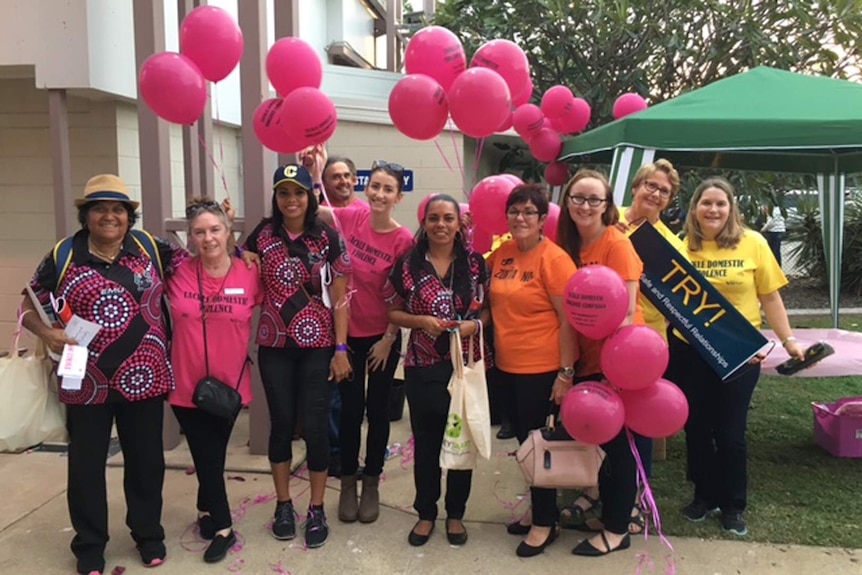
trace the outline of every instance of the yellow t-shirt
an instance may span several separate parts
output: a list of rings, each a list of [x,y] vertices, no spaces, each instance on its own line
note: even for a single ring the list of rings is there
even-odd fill
[[[761,328],[761,314],[758,296],[771,293],[786,285],[788,281],[776,261],[765,238],[759,233],[749,230],[745,230],[738,246],[732,249],[719,249],[715,241],[704,241],[701,251],[686,250],[687,257],[698,271],[756,328]]]
[[[666,340],[667,337],[666,332],[667,323],[665,318],[643,293],[639,293],[638,301],[642,309],[644,321],[647,325],[655,330]],[[661,235],[665,239],[678,251],[684,256],[686,255],[685,245],[681,239],[677,236],[659,219],[653,226]],[[628,224],[625,214],[627,206],[620,209],[620,220],[624,223]],[[634,227],[629,230],[628,235],[630,235],[638,227]]]
[[[520,252],[515,241],[506,241],[490,255],[487,261],[491,273],[490,302],[494,331],[495,353],[495,365],[504,371],[515,374],[534,374],[555,371],[560,367],[559,338],[560,320],[550,300],[550,296],[563,296],[568,281],[576,271],[576,266],[568,254],[546,237],[532,251]]]

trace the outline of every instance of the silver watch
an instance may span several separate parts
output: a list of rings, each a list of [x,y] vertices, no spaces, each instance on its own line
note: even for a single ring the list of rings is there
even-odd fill
[[[575,376],[575,371],[573,367],[561,367],[558,372],[559,375],[567,379],[571,379]]]

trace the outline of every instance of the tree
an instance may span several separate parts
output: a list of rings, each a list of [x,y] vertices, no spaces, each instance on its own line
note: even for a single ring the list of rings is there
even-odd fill
[[[509,0],[449,0],[439,5],[433,23],[450,29],[462,39],[469,58],[481,44],[498,37],[514,40],[525,50],[532,66],[535,101],[551,85],[564,84],[589,101],[593,109],[592,127],[609,122],[614,99],[626,91],[638,92],[654,104],[728,76],[762,65],[800,72],[811,72],[844,79],[860,79],[858,60],[862,39],[862,0],[817,1],[725,0]]]

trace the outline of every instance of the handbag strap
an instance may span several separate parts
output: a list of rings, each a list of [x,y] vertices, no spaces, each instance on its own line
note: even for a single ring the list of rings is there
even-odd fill
[[[210,378],[210,373],[208,355],[208,346],[206,320],[205,300],[202,277],[202,262],[198,262],[199,265],[196,268],[199,292],[199,299],[204,342],[204,348],[206,376]],[[249,361],[248,355],[243,361],[243,365],[236,385],[234,389],[238,389],[243,377],[246,366]],[[223,287],[232,268],[233,262],[231,260],[231,265],[223,281],[222,286]],[[222,291],[220,287],[219,292]]]

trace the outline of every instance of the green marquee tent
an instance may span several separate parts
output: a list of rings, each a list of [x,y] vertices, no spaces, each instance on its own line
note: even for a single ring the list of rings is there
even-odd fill
[[[638,167],[662,156],[679,166],[805,173],[817,175],[828,271],[833,322],[837,328],[843,234],[844,186],[845,174],[862,172],[862,85],[831,78],[798,74],[766,67],[760,67],[713,83],[573,138],[563,145],[560,161],[611,163],[616,200],[624,205],[629,200],[631,179]]]

